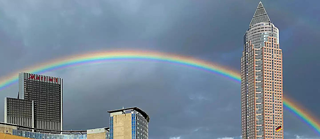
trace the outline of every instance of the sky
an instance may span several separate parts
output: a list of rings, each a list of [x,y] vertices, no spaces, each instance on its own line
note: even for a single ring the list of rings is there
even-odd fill
[[[123,50],[145,50],[161,52],[167,52],[197,58],[219,64],[240,71],[240,59],[243,47],[243,36],[248,27],[259,1],[257,0],[161,0],[96,0],[92,1],[84,0],[56,0],[52,1],[32,0],[17,1],[7,0],[0,0],[0,78],[15,71],[24,72],[20,69],[34,66],[54,59],[77,54],[83,54],[98,51]],[[108,127],[109,110],[135,106],[139,107],[148,113],[150,117],[149,130],[149,139],[239,139],[241,134],[240,85],[225,78],[202,71],[173,64],[141,61],[135,62],[130,61],[114,62],[82,65],[45,73],[47,75],[60,77],[64,79],[64,122],[63,126],[65,130],[81,130],[104,127]],[[283,59],[284,93],[296,100],[320,119],[320,110],[319,103],[320,63],[316,61],[320,58],[319,51],[320,24],[319,7],[320,1],[316,0],[303,1],[299,0],[262,0],[263,4],[271,20],[280,30],[280,47],[283,51]],[[319,139],[320,135],[315,133],[312,129],[287,110],[284,110],[284,130],[286,139]],[[0,92],[0,121],[3,121],[4,97],[17,97],[18,87],[16,84]]]

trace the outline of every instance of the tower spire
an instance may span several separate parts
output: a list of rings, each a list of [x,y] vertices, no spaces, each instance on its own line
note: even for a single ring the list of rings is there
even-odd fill
[[[250,27],[255,24],[257,23],[264,22],[270,22],[270,19],[261,1],[260,1],[255,12],[253,17],[250,23]]]

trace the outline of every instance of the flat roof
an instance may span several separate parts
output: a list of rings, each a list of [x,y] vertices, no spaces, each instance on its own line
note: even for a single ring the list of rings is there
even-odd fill
[[[118,112],[128,110],[135,110],[142,114],[147,121],[149,122],[150,121],[150,117],[147,115],[148,114],[139,108],[137,107],[132,107],[130,108],[121,109],[109,111],[107,112],[111,113]]]
[[[54,130],[42,129],[27,127],[18,125],[9,123],[6,123],[0,122],[0,125],[3,125],[12,126],[20,128],[30,129],[33,130],[31,129],[42,131],[49,131],[67,133],[77,132],[78,133],[85,133],[88,131],[84,130],[63,130],[65,131]]]
[[[28,72],[20,72],[20,74],[30,74],[34,75],[43,76],[55,78],[58,78],[63,79],[60,77],[49,76],[44,74],[39,74]]]

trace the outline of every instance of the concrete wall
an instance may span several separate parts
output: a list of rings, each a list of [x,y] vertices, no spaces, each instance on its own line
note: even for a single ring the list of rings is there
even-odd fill
[[[113,139],[132,139],[132,130],[131,117],[132,119],[131,113],[127,113],[129,114],[115,115],[113,117]]]
[[[106,132],[101,133],[89,134],[87,134],[87,139],[106,139]]]
[[[103,128],[97,128],[99,129],[95,129],[87,130],[87,139],[106,139],[106,135],[107,131]]]
[[[12,135],[8,134],[0,133],[0,139],[30,139],[28,138],[17,136]]]
[[[0,133],[3,133],[12,134],[12,130],[14,129],[18,129],[16,127],[12,126],[4,125],[0,125]],[[0,137],[0,139],[1,139],[1,138]]]

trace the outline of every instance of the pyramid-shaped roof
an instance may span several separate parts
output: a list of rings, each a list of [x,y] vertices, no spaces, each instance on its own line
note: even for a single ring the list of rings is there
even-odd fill
[[[256,10],[252,19],[250,23],[250,27],[251,26],[257,23],[264,22],[270,22],[270,19],[264,7],[263,6],[262,2],[260,1]]]

